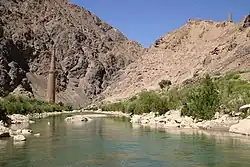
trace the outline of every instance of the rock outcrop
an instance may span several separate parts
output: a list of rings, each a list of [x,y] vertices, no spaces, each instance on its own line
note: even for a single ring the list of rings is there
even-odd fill
[[[46,97],[47,79],[51,55],[55,53],[56,61],[57,89],[57,96],[56,101],[69,102],[76,104],[83,105],[89,102],[104,90],[105,90],[119,70],[124,68],[139,57],[145,49],[135,41],[130,41],[117,29],[109,25],[87,10],[79,6],[70,4],[65,0],[26,0],[22,1],[18,0],[14,1],[4,0],[0,0],[0,11],[1,15],[0,24],[0,89],[11,92],[20,86],[26,90],[33,91],[35,96],[42,97]]]

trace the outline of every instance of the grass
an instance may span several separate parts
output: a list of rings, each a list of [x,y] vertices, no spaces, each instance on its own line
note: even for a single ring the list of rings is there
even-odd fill
[[[68,110],[72,110],[73,108],[72,106],[66,105],[61,104],[63,103],[57,104],[50,104],[44,101],[40,100],[23,97],[19,96],[8,95],[4,97],[3,96],[0,105],[0,120],[3,120],[5,123],[8,120],[7,115],[16,114],[24,114],[24,115],[32,113],[52,112],[57,111]]]
[[[174,87],[168,90],[163,90],[160,92],[142,92],[130,99],[115,103],[107,104],[101,106],[101,109],[107,111],[120,111],[129,113],[138,114],[153,112],[159,112],[159,114],[163,114],[172,109],[180,109],[183,116],[185,115],[190,116],[194,118],[206,120],[212,119],[214,115],[217,111],[222,112],[227,114],[231,114],[235,112],[239,112],[239,107],[246,104],[250,104],[250,84],[246,81],[241,79],[240,75],[244,73],[249,73],[249,71],[238,71],[234,72],[230,72],[220,76],[212,77],[206,75],[197,82],[198,83],[186,85],[180,88]],[[246,113],[242,113],[243,116],[247,116]]]

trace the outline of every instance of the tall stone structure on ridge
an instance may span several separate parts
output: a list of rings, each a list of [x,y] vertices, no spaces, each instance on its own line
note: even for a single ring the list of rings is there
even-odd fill
[[[228,15],[228,22],[232,23],[233,21],[232,17],[232,13],[230,12]]]
[[[55,90],[56,85],[55,72],[55,49],[54,47],[54,51],[51,58],[51,63],[49,73],[48,79],[47,92],[47,99],[49,103],[55,103],[55,94],[56,90],[55,92],[56,88]]]

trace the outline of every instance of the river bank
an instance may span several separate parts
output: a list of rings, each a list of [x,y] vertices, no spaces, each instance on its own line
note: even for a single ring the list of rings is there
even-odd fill
[[[133,113],[131,120],[132,123],[140,124],[144,126],[158,127],[167,128],[198,129],[218,131],[223,131],[242,134],[245,135],[250,135],[250,118],[249,116],[250,112],[249,108],[250,96],[249,89],[250,91],[250,85],[248,81],[244,79],[244,74],[249,72],[247,71],[237,71],[233,72],[229,72],[224,74],[219,74],[215,76],[205,75],[192,82],[178,86],[171,86],[168,84],[160,90],[148,91],[144,91],[134,95],[134,96],[118,101],[105,102],[99,105],[98,107],[105,111],[121,111],[125,113]]]
[[[90,121],[94,118],[99,117],[115,116],[122,117],[129,117],[129,114],[124,113],[120,112],[108,112],[97,110],[99,111],[94,111],[81,109],[79,110],[66,111],[58,112],[51,112],[35,113],[24,115],[20,114],[16,114],[8,115],[11,121],[11,125],[8,127],[4,126],[4,122],[0,121],[0,138],[9,137],[13,137],[14,142],[15,141],[25,141],[26,139],[25,135],[29,135],[40,136],[39,132],[34,133],[31,129],[28,129],[29,125],[35,123],[37,119],[43,119],[52,116],[57,116],[65,114],[73,114],[73,116],[69,115],[65,120],[67,123],[78,122],[85,122]],[[81,113],[81,115],[77,115],[77,113]],[[48,122],[48,125],[50,125],[50,122]]]
[[[103,111],[100,109],[98,110],[83,110],[83,113],[88,113],[103,114],[110,115],[120,117],[124,117],[131,118],[131,113],[126,113],[119,111]]]
[[[217,112],[212,120],[204,120],[194,119],[191,117],[185,116],[181,116],[181,112],[178,110],[171,110],[169,111],[163,115],[156,115],[158,114],[152,112],[150,113],[146,113],[139,115],[133,115],[131,119],[131,123],[134,124],[139,124],[144,126],[148,126],[152,128],[162,128],[169,129],[173,128],[184,129],[196,129],[205,130],[216,131],[227,132],[245,135],[250,135],[250,117],[244,118],[246,119],[241,119],[240,116],[235,116],[233,117],[227,114],[221,114]]]
[[[13,137],[13,141],[25,141],[27,135],[41,136],[39,132],[33,132],[32,129],[28,129],[29,125],[34,123],[38,119],[42,119],[46,118],[50,116],[55,116],[65,114],[74,114],[69,116],[64,120],[68,123],[76,123],[87,122],[97,117],[106,117],[110,116],[121,117],[126,117],[130,119],[130,121],[134,127],[139,126],[154,128],[159,128],[167,130],[177,130],[175,129],[184,130],[182,129],[198,130],[213,131],[228,132],[236,134],[246,135],[250,135],[250,116],[242,120],[237,114],[233,117],[227,114],[221,114],[217,112],[212,120],[202,120],[194,119],[190,117],[186,116],[181,116],[181,112],[178,110],[171,110],[162,115],[153,112],[149,113],[145,113],[140,115],[133,115],[129,113],[125,113],[118,111],[87,110],[82,109],[80,110],[66,111],[58,112],[54,112],[36,113],[24,115],[18,114],[8,115],[11,120],[11,127],[4,127],[0,121],[0,138],[5,137]],[[49,127],[50,122],[48,122]]]
[[[25,135],[26,136],[29,135],[40,136],[40,134],[39,132],[35,133],[30,129],[28,129],[29,125],[35,123],[36,119],[42,119],[51,116],[53,116],[65,114],[73,114],[82,112],[82,110],[72,110],[72,111],[52,112],[34,113],[25,115],[19,114],[6,115],[10,118],[11,121],[9,126],[7,127],[3,125],[5,125],[1,120],[0,123],[0,138],[11,137],[13,137],[13,140],[16,141],[25,141],[26,139]],[[49,121],[48,124],[49,126]]]
[[[240,113],[237,113],[233,116],[216,112],[212,120],[193,119],[192,117],[185,116],[181,116],[181,110],[171,110],[162,115],[153,112],[140,114],[124,113],[120,111],[113,111],[91,110],[86,110],[83,112],[89,112],[99,114],[104,114],[122,117],[130,118],[130,122],[135,126],[139,125],[146,126],[151,128],[172,129],[189,129],[210,131],[219,132],[217,131],[224,132],[228,132],[236,134],[245,135],[250,136],[250,116],[244,119],[240,118]],[[250,107],[245,108],[242,105],[241,109],[247,109]]]

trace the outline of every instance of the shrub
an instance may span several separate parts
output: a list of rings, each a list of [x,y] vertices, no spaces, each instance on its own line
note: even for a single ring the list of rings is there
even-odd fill
[[[8,92],[4,91],[1,89],[0,90],[0,97],[4,97],[8,95]]]
[[[137,95],[125,101],[117,103],[106,105],[102,110],[117,110],[130,113],[138,114],[152,112],[159,112],[161,115],[170,109],[176,109],[180,108],[183,115],[191,116],[195,118],[207,120],[212,118],[216,111],[221,111],[228,114],[239,111],[239,107],[246,104],[250,104],[250,84],[246,81],[240,79],[240,73],[246,73],[246,71],[240,72],[226,73],[226,75],[221,76],[217,76],[212,79],[208,74],[204,78],[200,78],[196,83],[186,85],[181,88],[173,88],[169,90],[165,91],[153,92],[144,92]],[[243,113],[244,117],[248,114]]]
[[[134,114],[135,113],[136,101],[132,101],[128,103],[127,104],[125,108],[125,112],[127,113],[131,113]]]
[[[161,89],[163,89],[170,86],[172,84],[170,80],[162,80],[158,83]]]
[[[124,112],[125,111],[125,107],[123,103],[121,102],[117,102],[115,103],[108,104],[106,105],[102,105],[101,108],[102,110],[107,111],[123,111]]]
[[[209,75],[205,75],[207,76],[202,80],[200,85],[195,87],[188,92],[186,100],[183,105],[183,107],[181,111],[182,115],[193,116],[191,117],[202,119],[211,119],[214,115],[219,106],[220,102],[220,100],[219,93],[215,84],[212,80]]]
[[[73,108],[72,106],[68,105],[66,106],[62,104],[50,104],[41,100],[32,99],[24,97],[19,97],[11,95],[7,95],[9,96],[4,97],[1,103],[0,108],[0,120],[5,120],[5,115],[10,114],[24,114],[33,113],[38,112],[36,113],[49,112],[66,110],[72,110]]]
[[[168,107],[165,100],[158,94],[154,92],[144,92],[140,94],[139,93],[139,98],[137,99],[135,108],[134,112],[137,114],[153,112],[159,112],[159,114],[164,114],[167,110],[168,112]]]
[[[10,118],[7,117],[7,111],[5,107],[1,104],[0,105],[0,120],[2,120],[4,124],[7,123],[5,124],[10,124]]]
[[[161,114],[162,114],[169,110],[168,109],[166,102],[160,95],[154,92],[142,92],[136,98],[135,96],[126,101],[108,104],[101,106],[101,109],[107,111],[120,111],[129,113],[138,114],[153,112],[158,112]]]

